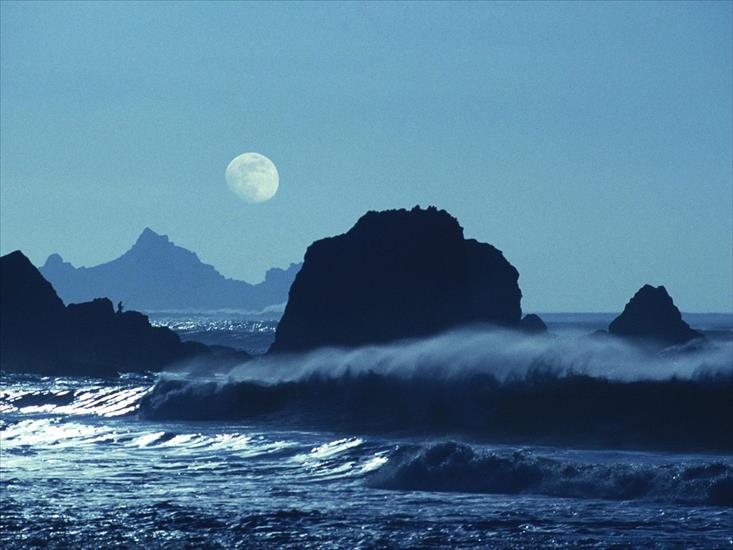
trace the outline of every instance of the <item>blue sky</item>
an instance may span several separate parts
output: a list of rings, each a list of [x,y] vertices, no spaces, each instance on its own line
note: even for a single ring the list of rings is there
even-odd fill
[[[284,3],[1,3],[0,248],[3,254],[20,247],[37,264],[53,251],[77,265],[94,265],[124,252],[146,225],[171,237],[228,276],[257,282],[267,268],[299,261],[311,241],[347,230],[365,210],[435,204],[459,218],[467,236],[495,244],[519,270],[526,311],[618,311],[642,283],[665,284],[683,311],[733,311],[732,4],[727,2],[685,3]],[[280,190],[273,200],[260,204],[245,204],[227,189],[223,173],[230,159],[248,150],[272,158],[280,173]]]

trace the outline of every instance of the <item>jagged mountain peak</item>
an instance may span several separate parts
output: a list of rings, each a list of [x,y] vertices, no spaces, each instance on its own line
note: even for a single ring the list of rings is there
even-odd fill
[[[286,302],[290,285],[300,265],[292,265],[286,270],[272,270],[264,282],[257,285],[224,277],[211,265],[202,262],[196,253],[173,242],[166,236],[146,226],[131,248],[117,258],[97,266],[76,268],[56,254],[50,256],[40,271],[56,288],[66,302],[84,302],[99,296],[107,296],[116,301],[122,300],[129,307],[144,311],[238,309],[249,311],[259,311],[268,306]]]
[[[213,267],[203,263],[196,253],[171,241],[167,235],[157,233],[147,226],[142,232],[134,244],[120,259],[133,259],[137,261],[152,262],[156,265],[170,263],[170,267],[186,265],[195,269],[203,269],[215,271]]]
[[[135,243],[134,247],[160,246],[161,245],[173,245],[167,235],[159,234],[148,227],[145,227]]]

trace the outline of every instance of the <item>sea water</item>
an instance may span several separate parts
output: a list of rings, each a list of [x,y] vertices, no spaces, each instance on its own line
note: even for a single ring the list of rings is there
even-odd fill
[[[730,454],[662,452],[494,443],[446,434],[420,435],[374,430],[350,433],[342,429],[306,429],[282,416],[278,421],[228,420],[162,420],[140,413],[160,375],[122,375],[113,379],[57,378],[4,374],[0,380],[0,546],[4,548],[48,547],[55,548],[304,548],[578,548],[733,548],[733,458]],[[229,342],[258,340],[266,330],[245,323],[200,325],[194,317],[187,331],[215,333],[220,329]]]

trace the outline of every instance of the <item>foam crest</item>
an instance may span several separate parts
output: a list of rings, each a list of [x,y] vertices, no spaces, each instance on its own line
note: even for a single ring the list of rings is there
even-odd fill
[[[621,339],[608,336],[592,336],[569,333],[554,335],[531,335],[489,326],[474,326],[443,333],[431,337],[352,349],[324,348],[301,354],[285,355],[269,355],[233,369],[230,374],[234,380],[278,383],[304,380],[312,376],[339,378],[367,373],[389,376],[446,378],[463,377],[478,374],[488,374],[502,381],[514,377],[523,377],[536,370],[550,371],[560,375],[579,374],[623,381],[668,379],[672,377],[690,379],[707,373],[733,375],[733,341],[700,343],[670,348],[656,354]]]
[[[321,445],[312,449],[306,457],[312,460],[320,460],[332,457],[349,449],[357,447],[363,444],[365,442],[360,438],[345,438]]]
[[[53,415],[89,415],[107,417],[113,417],[131,414],[137,410],[141,399],[150,389],[150,385],[139,387],[113,387],[98,385],[76,389],[48,390],[27,389],[23,388],[0,392],[0,412],[8,414],[13,413],[28,415],[48,414]]]
[[[59,418],[43,418],[45,419],[23,420],[7,426],[0,432],[0,438],[5,449],[10,449],[25,446],[40,447],[57,446],[86,445],[106,441],[115,441],[119,436],[111,427],[96,426],[63,421]]]
[[[194,432],[182,433],[163,431],[146,431],[134,424],[116,427],[80,423],[61,417],[26,419],[4,425],[0,430],[0,438],[3,450],[26,448],[35,452],[52,448],[79,446],[94,444],[109,444],[132,451],[150,451],[172,453],[180,451],[182,456],[188,456],[192,452],[231,454],[241,458],[248,458],[281,452],[298,446],[294,441],[275,440],[259,435],[236,433],[205,434]]]

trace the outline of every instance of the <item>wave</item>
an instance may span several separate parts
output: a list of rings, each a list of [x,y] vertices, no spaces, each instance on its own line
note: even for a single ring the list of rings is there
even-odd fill
[[[77,422],[63,417],[25,419],[3,424],[0,430],[4,452],[11,454],[31,454],[50,448],[72,447],[76,448],[91,445],[113,445],[137,451],[162,450],[168,453],[179,451],[185,456],[192,451],[211,452],[234,452],[238,458],[250,458],[266,454],[272,454],[294,447],[295,443],[278,439],[273,439],[257,434],[234,432],[209,434],[203,433],[190,433],[171,431],[151,431],[133,424],[112,426]],[[207,468],[213,465],[209,462],[191,464],[195,468]]]
[[[235,368],[230,371],[231,377],[238,380],[273,382],[297,381],[315,375],[337,378],[346,375],[373,373],[398,377],[428,377],[443,379],[488,373],[499,380],[523,376],[532,371],[549,370],[561,375],[578,374],[626,381],[641,380],[664,380],[673,377],[688,379],[713,374],[733,375],[733,341],[714,342],[697,340],[681,346],[673,346],[656,353],[626,340],[604,334],[582,335],[573,333],[536,335],[479,325],[438,334],[430,337],[348,349],[336,348],[323,348],[305,353],[268,355]]]
[[[9,385],[0,391],[0,414],[16,413],[26,415],[51,414],[58,415],[86,415],[108,417],[130,415],[137,411],[142,397],[151,389],[151,382],[144,385],[135,384],[122,386],[112,386],[97,382],[98,383],[86,383],[69,386],[59,385],[52,387],[40,387],[36,384],[15,386]],[[37,382],[42,379],[33,379]]]
[[[79,449],[86,453],[113,454],[119,461],[139,461],[142,455],[150,456],[158,470],[184,471],[191,475],[228,474],[234,469],[248,468],[244,461],[267,459],[264,469],[281,471],[289,479],[305,483],[352,478],[370,487],[388,490],[528,495],[581,499],[634,500],[700,506],[733,506],[733,467],[729,458],[650,455],[565,451],[541,450],[477,449],[467,444],[450,441],[424,445],[402,444],[397,445],[351,436],[314,445],[287,437],[242,432],[206,433],[144,430],[132,425],[126,427],[84,424],[58,417],[20,420],[0,429],[5,457],[11,472],[15,460],[22,460],[15,467],[22,467],[44,450]]]
[[[400,448],[390,455],[387,463],[371,476],[368,482],[371,486],[385,489],[402,490],[543,495],[558,497],[619,500],[644,500],[699,505],[733,506],[733,467],[721,461],[682,464],[606,463],[582,463],[543,457],[527,451],[516,451],[504,454],[494,451],[476,451],[471,446],[454,442],[444,442],[424,447]]]
[[[163,377],[140,402],[140,414],[145,418],[197,420],[232,419],[256,419],[281,425],[333,429],[348,432],[406,432],[444,435],[453,433],[482,437],[496,441],[562,444],[581,444],[587,446],[719,450],[733,450],[733,343],[688,345],[653,354],[616,338],[531,336],[483,327],[474,327],[417,340],[351,349],[322,349],[303,354],[266,356],[234,368],[225,382]]]
[[[495,441],[558,444],[580,444],[584,446],[733,451],[733,378],[721,376],[684,380],[622,382],[579,375],[560,376],[541,370],[501,382],[491,375],[476,375],[447,379],[424,377],[406,378],[368,373],[335,378],[312,375],[305,380],[268,384],[257,382],[202,382],[187,380],[161,380],[141,399],[139,413],[144,418],[160,420],[227,420],[250,419],[281,426],[329,429],[351,433],[463,434]]]
[[[226,374],[203,379],[184,371],[155,379],[147,376],[121,377],[114,382],[86,379],[52,381],[14,376],[0,393],[0,413],[117,416],[137,415],[155,420],[253,420],[272,423],[279,428],[317,428],[353,433],[400,433],[436,435],[464,435],[498,442],[579,445],[589,447],[650,448],[719,451],[733,451],[733,350],[725,346],[686,347],[652,355],[615,339],[528,337],[505,332],[472,330],[449,333],[426,339],[350,350],[327,349],[295,356],[265,357],[248,362]]]

